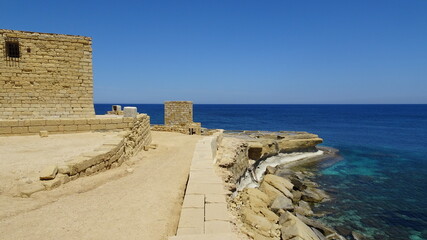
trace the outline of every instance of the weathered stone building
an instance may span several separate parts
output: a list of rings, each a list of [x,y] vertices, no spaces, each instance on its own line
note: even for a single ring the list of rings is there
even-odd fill
[[[179,132],[185,134],[189,134],[191,135],[196,134],[200,135],[202,132],[201,123],[193,122],[193,103],[190,101],[166,101],[164,104],[164,125],[154,125],[151,129],[158,131],[164,131]]]
[[[91,45],[92,41],[89,37],[8,30],[0,29],[0,119],[70,118],[79,118],[94,117],[93,94],[92,53]]]
[[[164,117],[165,117],[164,121],[165,125],[180,125],[184,126],[188,124],[193,123],[193,103],[190,101],[166,101],[164,104],[165,111],[164,112]]]

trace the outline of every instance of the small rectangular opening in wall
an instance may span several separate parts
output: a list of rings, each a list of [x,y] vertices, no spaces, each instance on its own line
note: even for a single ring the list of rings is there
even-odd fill
[[[19,42],[17,41],[6,41],[6,49],[7,57],[12,58],[19,58],[20,56]]]
[[[5,59],[9,66],[16,66],[19,62],[20,56],[21,58],[20,46],[19,42],[17,38],[6,38],[5,41]]]

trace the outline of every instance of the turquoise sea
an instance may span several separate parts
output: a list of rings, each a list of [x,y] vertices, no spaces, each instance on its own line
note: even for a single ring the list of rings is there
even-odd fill
[[[194,105],[194,120],[202,123],[202,127],[235,130],[306,131],[317,134],[324,139],[323,145],[340,149],[341,159],[329,159],[306,167],[316,173],[314,180],[333,197],[332,201],[320,204],[314,210],[325,213],[321,220],[345,233],[350,230],[357,230],[373,239],[398,239],[412,240],[427,239],[427,105],[201,105]],[[163,104],[120,104],[124,106],[137,106],[139,111],[150,115],[153,124],[163,123]],[[95,104],[96,114],[104,114],[111,108],[111,104]]]

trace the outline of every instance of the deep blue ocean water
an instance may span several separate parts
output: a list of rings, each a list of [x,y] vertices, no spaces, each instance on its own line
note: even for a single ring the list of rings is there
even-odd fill
[[[324,139],[324,145],[339,149],[343,160],[328,165],[328,161],[316,164],[310,169],[317,173],[314,180],[332,196],[333,200],[319,205],[315,210],[327,213],[321,220],[335,227],[342,228],[355,229],[374,239],[408,239],[412,240],[427,239],[427,105],[194,105],[194,121],[201,122],[203,127],[236,130],[305,131],[317,134]],[[122,104],[122,106],[137,106],[139,112],[150,114],[152,124],[163,124],[163,104]],[[111,105],[95,104],[96,114],[104,114],[111,109]]]

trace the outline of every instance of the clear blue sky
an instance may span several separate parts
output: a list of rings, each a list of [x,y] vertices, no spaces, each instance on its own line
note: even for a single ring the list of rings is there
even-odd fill
[[[161,103],[166,100],[191,100],[198,103],[427,103],[427,0],[363,0],[309,1],[209,0],[187,1],[97,1],[89,0],[57,1],[45,1],[1,0],[0,28],[44,32],[83,35],[93,37],[93,54],[95,103]]]

